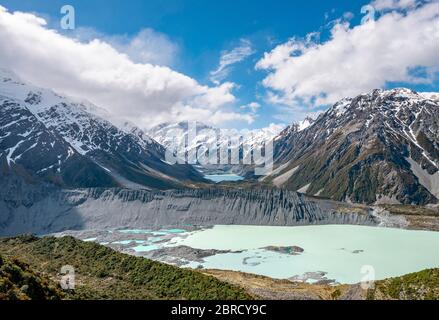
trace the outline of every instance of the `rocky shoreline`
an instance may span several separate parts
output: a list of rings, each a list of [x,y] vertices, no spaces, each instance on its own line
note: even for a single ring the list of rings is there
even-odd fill
[[[198,249],[186,246],[177,246],[175,247],[171,247],[163,248],[147,252],[141,253],[140,254],[145,257],[150,259],[175,265],[180,266],[186,265],[190,262],[196,262],[200,263],[198,267],[200,269],[204,268],[201,264],[205,262],[204,258],[210,257],[218,254],[233,253],[239,253],[243,251],[222,250],[208,249]]]

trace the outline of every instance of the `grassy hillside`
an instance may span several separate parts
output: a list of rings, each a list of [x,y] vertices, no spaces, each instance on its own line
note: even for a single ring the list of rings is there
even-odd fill
[[[195,271],[187,270],[137,257],[126,255],[97,244],[79,241],[71,237],[57,238],[52,237],[38,238],[31,236],[24,236],[10,239],[0,239],[0,254],[8,259],[19,259],[29,265],[40,274],[52,279],[52,284],[58,282],[61,266],[70,265],[75,268],[76,286],[74,291],[65,292],[65,299],[199,299],[203,300],[230,299],[252,299],[244,290],[210,276],[205,275]],[[18,281],[15,287],[19,287],[24,281]],[[23,298],[18,291],[17,298]],[[40,298],[39,294],[30,298]],[[27,269],[23,268],[24,274]]]
[[[33,299],[44,300],[57,300],[62,299],[63,295],[54,283],[49,279],[41,276],[34,272],[27,264],[15,259],[10,260],[0,255],[0,300],[29,300]]]
[[[429,269],[399,277],[383,280],[376,283],[375,289],[368,292],[367,298],[370,299],[386,300],[390,299],[399,300],[439,300],[439,269]]]

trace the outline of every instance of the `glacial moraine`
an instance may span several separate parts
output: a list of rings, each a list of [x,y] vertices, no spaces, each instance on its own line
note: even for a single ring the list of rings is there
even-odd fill
[[[29,195],[25,192],[0,194],[0,234],[5,236],[26,233],[46,234],[68,230],[88,230],[95,229],[104,230],[123,227],[144,229],[150,227],[197,225],[207,226],[220,224],[229,225],[260,225],[283,226],[334,224],[377,225],[381,222],[365,208],[313,198],[294,192],[275,189],[188,189],[165,191],[158,191],[119,189],[95,189],[58,190],[45,194]]]

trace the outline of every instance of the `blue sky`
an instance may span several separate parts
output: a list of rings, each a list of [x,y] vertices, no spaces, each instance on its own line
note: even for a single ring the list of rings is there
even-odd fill
[[[359,25],[362,18],[361,8],[370,2],[357,0],[341,1],[324,1],[320,0],[296,1],[279,0],[265,1],[238,0],[232,1],[182,0],[132,0],[128,1],[116,0],[72,0],[67,3],[74,6],[76,11],[76,27],[92,37],[96,35],[103,37],[122,36],[127,39],[134,37],[142,30],[151,29],[172,45],[166,47],[168,57],[164,63],[174,70],[193,78],[202,85],[215,86],[215,81],[212,75],[219,67],[221,57],[237,48],[247,47],[243,57],[226,67],[217,83],[232,82],[236,85],[232,92],[236,98],[229,108],[246,113],[250,108],[241,107],[251,103],[260,105],[253,122],[249,124],[241,121],[230,121],[223,126],[248,126],[254,128],[262,127],[272,123],[288,123],[325,108],[328,99],[323,99],[323,103],[306,108],[294,106],[303,98],[297,94],[292,95],[295,103],[285,103],[286,89],[281,99],[267,99],[267,93],[279,91],[278,80],[265,86],[262,82],[272,70],[268,67],[255,68],[264,55],[294,37],[302,39],[312,32],[319,32],[319,43],[328,41],[335,20],[345,16],[352,26]],[[45,18],[51,27],[58,28],[59,9],[66,4],[65,0],[38,1],[32,0],[0,0],[0,4],[12,12],[16,10],[33,13]],[[406,86],[423,91],[438,91],[437,81],[391,81],[399,78],[392,75],[386,79],[384,87]],[[68,36],[78,36],[74,31],[61,31]],[[310,105],[309,96],[305,94],[303,99]],[[422,73],[422,66],[418,66],[418,73]],[[280,67],[274,66],[278,72]],[[333,94],[329,92],[324,97]]]

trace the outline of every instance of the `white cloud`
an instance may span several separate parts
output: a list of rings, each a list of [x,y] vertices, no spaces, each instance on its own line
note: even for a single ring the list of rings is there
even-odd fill
[[[332,103],[346,96],[353,96],[372,89],[385,86],[387,82],[422,83],[433,83],[439,69],[439,3],[435,2],[401,11],[383,12],[376,21],[352,27],[346,22],[338,21],[332,29],[330,39],[322,43],[310,38],[303,40],[294,38],[270,51],[257,63],[256,68],[270,71],[268,75],[263,81],[263,85],[269,89],[268,99],[273,103],[295,106],[305,105],[315,107]],[[417,73],[412,70],[423,70]]]
[[[168,122],[171,117],[173,122],[178,122],[190,120],[191,121],[198,121],[206,124],[211,125],[217,126],[226,122],[232,122],[236,121],[240,122],[244,122],[248,124],[252,124],[255,119],[255,115],[248,113],[240,113],[226,109],[226,108],[214,111],[208,109],[196,108],[189,105],[181,105],[173,107],[168,113],[164,114],[160,114],[157,120],[157,124]]]
[[[135,63],[147,63],[165,66],[172,66],[179,52],[179,48],[177,44],[171,41],[171,39],[166,35],[149,28],[142,30],[132,38],[126,35],[122,36],[117,36],[106,38],[106,39],[114,48],[123,53],[126,53]]]
[[[261,107],[262,106],[258,103],[256,102],[252,102],[246,105],[241,106],[241,109],[248,110],[249,110],[254,114],[258,113],[257,112]]]
[[[239,46],[229,51],[224,51],[221,56],[218,68],[210,73],[210,78],[213,83],[217,84],[224,80],[228,76],[232,69],[232,66],[244,60],[248,57],[254,54],[254,50],[252,49],[252,45],[250,41],[245,39],[241,39]]]
[[[174,121],[182,114],[186,120],[200,120],[200,116],[225,120],[236,119],[252,121],[248,116],[226,111],[227,105],[235,101],[232,91],[234,84],[226,83],[216,87],[210,87],[199,84],[196,80],[163,66],[142,62],[152,58],[141,52],[137,62],[132,60],[133,53],[126,52],[138,48],[148,53],[148,41],[142,42],[151,35],[151,31],[145,31],[132,41],[128,43],[128,47],[119,51],[114,44],[99,39],[83,42],[68,37],[48,28],[45,20],[32,14],[17,12],[12,13],[0,7],[0,65],[13,71],[25,79],[39,86],[52,88],[56,91],[72,96],[83,97],[98,105],[106,108],[115,115],[133,122],[141,126],[150,126],[163,121]],[[188,105],[194,113],[182,113]]]
[[[371,4],[376,10],[381,11],[388,10],[401,9],[414,8],[421,1],[415,0],[374,0]]]
[[[172,67],[174,65],[180,50],[179,46],[168,37],[167,35],[149,28],[143,29],[133,36],[125,34],[123,35],[108,35],[98,31],[90,27],[79,27],[75,29],[66,31],[58,30],[64,35],[84,43],[89,42],[95,39],[98,39],[109,44],[119,52],[127,54],[132,61],[136,63],[147,63],[156,65]]]

